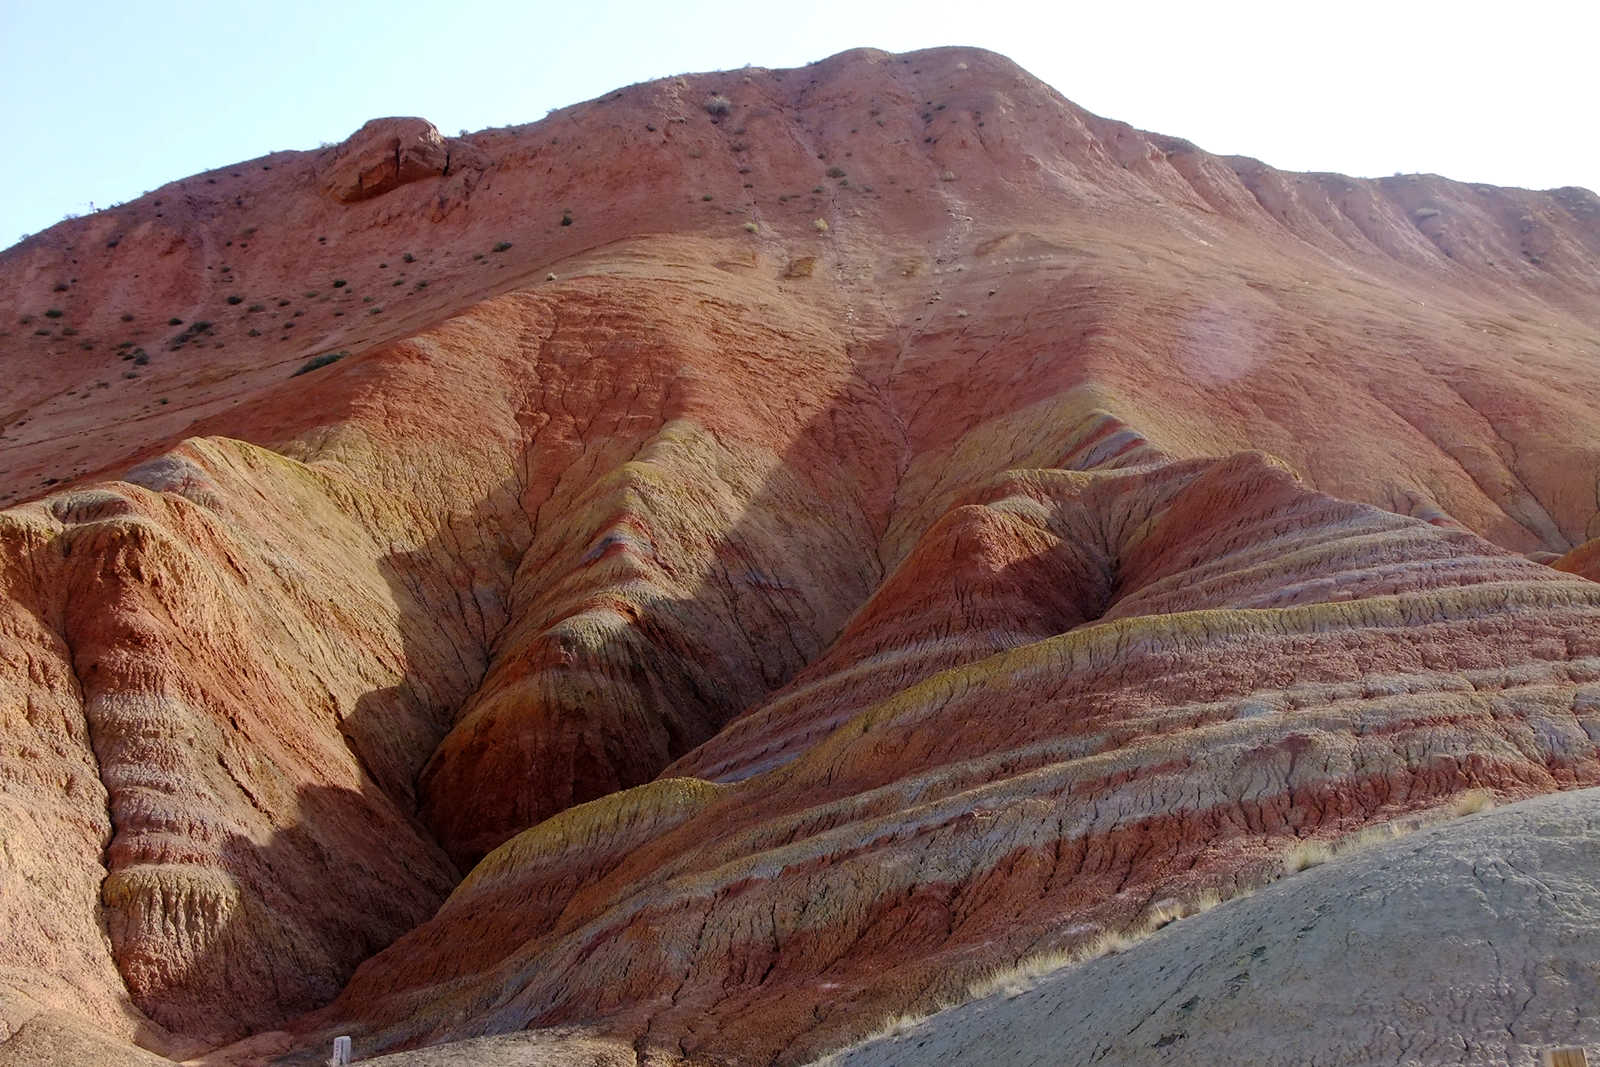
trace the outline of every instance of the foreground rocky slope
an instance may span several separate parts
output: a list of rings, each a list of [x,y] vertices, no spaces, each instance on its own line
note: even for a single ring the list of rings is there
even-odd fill
[[[1476,815],[1319,866],[1259,894],[1165,929],[1144,943],[952,1010],[828,1061],[840,1067],[912,1063],[1044,1065],[1062,1063],[1388,1063],[1535,1064],[1546,1047],[1596,1044],[1600,1036],[1591,1008],[1600,994],[1594,860],[1600,845],[1600,792],[1585,790]]]
[[[1507,798],[1600,784],[1600,587],[1592,582],[1600,413],[1584,398],[1600,343],[1600,202],[1582,189],[1531,194],[1420,177],[1378,181],[1284,174],[1086,115],[998,56],[958,48],[904,56],[852,52],[800,71],[745,71],[638,85],[524,127],[447,140],[416,119],[375,122],[336,149],[265,156],[56,228],[0,255],[7,388],[0,524],[3,864],[0,1007],[14,1056],[54,1031],[218,1063],[321,1057],[333,1033],[353,1034],[360,1055],[536,1027],[650,1062],[801,1062],[871,1030],[884,1015],[938,1005],[997,964],[1137,925],[1165,902],[1249,890],[1277,876],[1285,852],[1489,789]]]

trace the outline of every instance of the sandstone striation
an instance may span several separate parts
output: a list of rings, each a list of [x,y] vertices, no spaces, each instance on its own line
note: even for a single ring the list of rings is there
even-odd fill
[[[1600,346],[1600,202],[1584,190],[1513,191],[1420,176],[1373,181],[1283,172],[1086,114],[998,55],[944,48],[905,56],[853,51],[801,70],[726,72],[635,85],[529,125],[445,141],[422,119],[379,119],[333,150],[277,154],[184,180],[0,252],[0,354],[10,367],[0,426],[0,1040],[16,1063],[55,1040],[218,1063],[315,1062],[336,1033],[354,1035],[360,1058],[482,1038],[457,1053],[518,1056],[513,1031],[537,1030],[552,1061],[800,1064],[869,1033],[889,1014],[931,1010],[997,967],[1145,926],[1171,902],[1241,896],[1277,878],[1287,856],[1402,819],[1440,817],[1471,792],[1513,799],[1600,785],[1600,585],[1595,584],[1600,415],[1585,393]]]

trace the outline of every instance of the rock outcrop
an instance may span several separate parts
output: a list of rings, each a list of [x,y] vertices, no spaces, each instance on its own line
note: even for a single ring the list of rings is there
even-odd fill
[[[350,203],[381,195],[409,183],[446,174],[450,164],[449,153],[444,139],[432,124],[418,118],[387,118],[369,121],[336,149],[323,172],[323,185],[328,194],[343,203]]]
[[[0,429],[0,1017],[15,1057],[55,1034],[218,1064],[320,1059],[333,1033],[353,1034],[359,1056],[540,1028],[579,1054],[656,1063],[800,1063],[866,1034],[886,1015],[935,1007],[998,965],[1142,926],[1169,901],[1238,895],[1276,878],[1286,855],[1396,820],[1444,813],[1472,790],[1512,799],[1600,784],[1600,587],[1593,578],[1600,415],[1586,397],[1600,334],[1600,219],[1593,194],[1285,173],[1088,115],[999,56],[946,48],[904,56],[855,51],[798,71],[740,71],[636,85],[530,125],[445,142],[422,120],[381,120],[333,151],[278,154],[183,181],[0,252],[0,350],[10,370]]]

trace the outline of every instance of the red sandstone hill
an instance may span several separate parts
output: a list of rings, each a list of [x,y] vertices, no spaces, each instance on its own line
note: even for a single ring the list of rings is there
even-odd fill
[[[1600,197],[1578,188],[1535,193],[1415,176],[1374,181],[1281,172],[1086,114],[998,55],[943,48],[904,56],[857,50],[800,70],[715,73],[634,86],[520,127],[445,139],[421,119],[376,120],[334,149],[274,155],[183,180],[0,252],[0,502],[0,1040],[0,1063],[80,1046],[90,1058],[313,1062],[341,1032],[365,1055],[530,1029],[554,1051],[655,1063],[799,1063],[850,1042],[890,1015],[945,1003],[994,967],[1146,926],[1171,903],[1239,896],[1279,876],[1287,853],[1401,819],[1438,816],[1474,790],[1511,800],[1600,782],[1600,529],[1600,414],[1590,388],[1600,351]]]

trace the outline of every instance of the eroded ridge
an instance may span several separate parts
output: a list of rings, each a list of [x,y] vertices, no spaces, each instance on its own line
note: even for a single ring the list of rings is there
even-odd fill
[[[1134,924],[1155,902],[1239,891],[1269,879],[1290,847],[1444,805],[1469,788],[1519,796],[1600,781],[1600,587],[1500,551],[1474,535],[1311,493],[1265,456],[1246,454],[1219,461],[1153,462],[1113,472],[1016,471],[997,478],[935,524],[811,669],[666,773],[716,776],[719,786],[672,778],[595,801],[516,837],[484,861],[486,882],[463,884],[436,918],[365,965],[336,1004],[303,1024],[353,1026],[379,1046],[586,1020],[662,1062],[697,1056],[801,1062],[909,1003],[936,1000],[984,969],[1032,951],[1071,947]],[[423,1007],[446,992],[466,1021],[436,1022]],[[648,840],[593,827],[659,825]],[[483,950],[493,964],[462,967]]]

